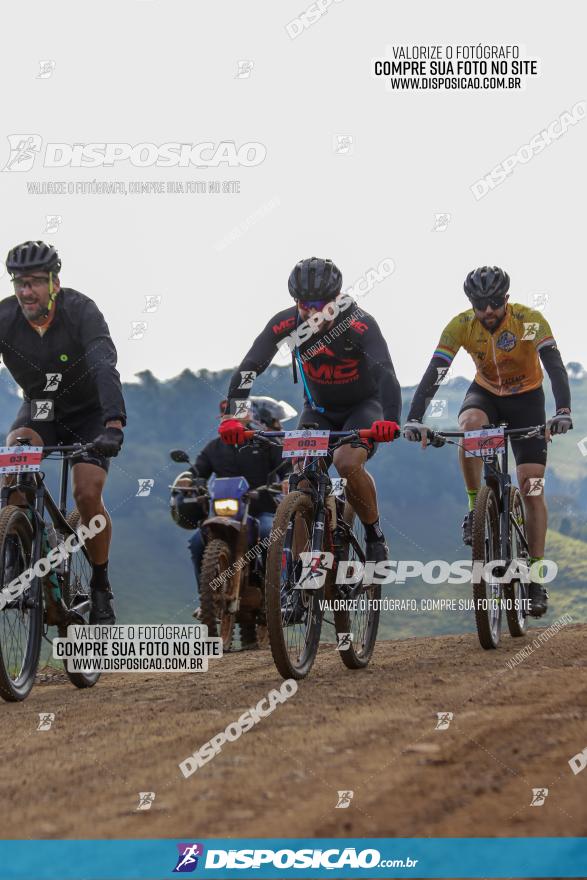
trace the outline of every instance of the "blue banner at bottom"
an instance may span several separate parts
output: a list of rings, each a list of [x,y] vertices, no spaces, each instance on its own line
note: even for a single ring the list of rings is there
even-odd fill
[[[0,841],[1,880],[31,879],[46,880],[163,880],[183,874],[198,878],[298,878],[392,878],[587,878],[587,838],[535,838],[461,838],[439,839],[407,838],[331,839],[294,839],[126,840]]]

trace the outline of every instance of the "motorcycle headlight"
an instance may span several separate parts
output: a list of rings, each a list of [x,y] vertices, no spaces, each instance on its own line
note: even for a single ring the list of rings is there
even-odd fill
[[[217,516],[233,516],[238,513],[239,503],[237,499],[227,498],[229,499],[220,499],[214,501],[214,510]]]

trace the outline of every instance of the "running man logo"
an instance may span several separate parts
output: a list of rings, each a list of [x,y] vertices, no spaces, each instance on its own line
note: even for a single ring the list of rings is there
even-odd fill
[[[524,332],[522,337],[522,341],[531,341],[535,339],[539,329],[539,323],[535,322],[524,322]]]
[[[198,843],[180,843],[176,845],[179,853],[177,863],[172,873],[181,873],[194,872],[198,863],[198,858],[203,855],[203,846]]]
[[[241,379],[239,386],[238,385],[239,389],[245,389],[243,390],[251,389],[256,378],[258,374],[254,371],[240,371]]]
[[[526,495],[531,496],[539,496],[543,494],[544,488],[545,478],[541,477],[528,477],[528,487]]]
[[[149,810],[153,804],[156,794],[155,792],[139,792],[139,802],[136,810]]]
[[[143,338],[147,330],[148,326],[147,322],[143,321],[136,321],[131,323],[131,333],[129,337],[130,340],[139,340]]]
[[[447,366],[445,367],[437,367],[437,378],[434,385],[438,386],[444,384],[449,381],[452,377],[452,366]]]
[[[145,307],[143,311],[145,313],[153,313],[157,311],[162,299],[161,295],[145,295]]]
[[[314,553],[311,551],[304,551],[298,554],[303,567],[300,578],[296,586],[299,589],[321,589],[324,585],[326,579],[327,571],[333,568],[334,562],[334,557],[332,553],[327,551],[325,552]]]
[[[46,384],[43,390],[46,391],[57,391],[62,378],[62,373],[46,373]]]
[[[249,78],[255,63],[251,60],[237,60],[237,72],[235,77],[240,79]]]
[[[55,60],[48,59],[50,60],[40,60],[39,63],[40,69],[36,79],[43,79],[50,78],[55,70],[56,64]]]
[[[452,720],[454,716],[453,712],[437,712],[437,722],[435,730],[443,730],[448,729]]]
[[[548,796],[549,790],[548,788],[532,788],[532,798],[530,806],[542,806],[544,803],[547,796]]]
[[[55,718],[55,713],[39,713],[39,723],[37,729],[39,731],[45,731],[50,729]]]
[[[33,167],[37,153],[41,151],[42,141],[41,136],[28,134],[8,135],[10,154],[6,163],[1,171],[30,171]]]
[[[43,233],[54,234],[57,232],[62,222],[62,215],[46,215],[46,225]]]
[[[31,416],[32,420],[52,421],[54,418],[54,401],[50,400],[31,400]]]
[[[542,311],[548,303],[549,297],[549,293],[537,293],[532,295],[532,306],[534,310],[538,311]]]
[[[573,756],[568,762],[574,775],[576,775],[587,767],[587,747],[579,753]]]
[[[353,153],[354,145],[354,139],[352,135],[335,135],[333,139],[333,150],[336,155],[350,155]]]
[[[345,651],[350,649],[353,639],[353,634],[349,632],[349,633],[338,632],[337,635],[337,651]]]
[[[154,479],[150,478],[138,478],[138,490],[135,497],[147,497],[150,495],[151,491],[154,486]]]
[[[250,402],[247,400],[235,401],[234,413],[233,414],[234,418],[248,418],[250,415]]]
[[[440,418],[447,415],[447,411],[448,401],[445,399],[439,399],[430,401],[430,407],[429,418]]]
[[[338,791],[338,801],[335,807],[337,809],[345,809],[349,807],[354,794],[354,790],[348,790],[346,791]]]

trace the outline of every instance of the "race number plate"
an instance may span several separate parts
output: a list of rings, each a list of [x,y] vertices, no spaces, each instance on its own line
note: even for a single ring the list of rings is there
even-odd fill
[[[283,450],[282,454],[283,458],[309,456],[313,457],[324,456],[328,455],[329,431],[309,430],[297,430],[284,432]]]
[[[13,447],[0,447],[0,474],[4,474],[28,472],[39,471],[43,452],[43,447],[24,446],[15,446]]]
[[[502,454],[505,449],[505,440],[504,427],[465,432],[463,443],[466,457],[487,457],[496,454]]]

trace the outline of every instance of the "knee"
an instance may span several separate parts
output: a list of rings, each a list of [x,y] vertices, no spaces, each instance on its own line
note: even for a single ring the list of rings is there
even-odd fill
[[[76,486],[73,490],[73,495],[77,509],[81,512],[89,511],[96,512],[102,508],[101,485],[97,483],[95,484],[91,482]]]
[[[461,430],[466,431],[478,430],[485,425],[488,421],[487,415],[479,410],[470,409],[464,411],[459,417],[459,426]]]
[[[334,463],[340,477],[350,479],[356,474],[362,470],[365,458],[364,451],[357,448],[347,447],[343,447],[335,453]]]

